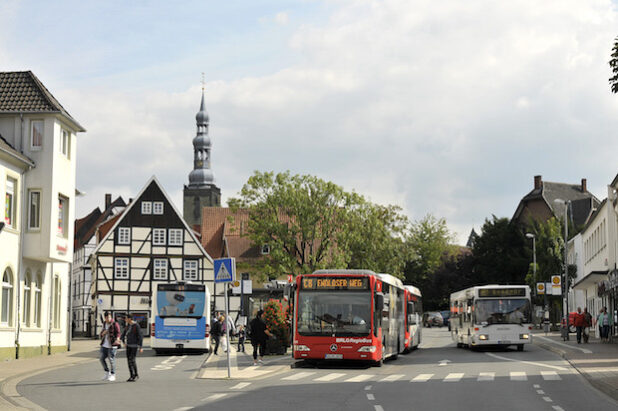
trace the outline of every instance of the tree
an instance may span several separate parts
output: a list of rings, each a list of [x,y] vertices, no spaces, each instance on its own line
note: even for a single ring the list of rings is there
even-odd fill
[[[456,252],[448,253],[443,256],[442,263],[431,277],[431,281],[422,289],[423,297],[423,306],[425,311],[434,310],[446,310],[449,306],[450,294],[474,285],[473,274],[473,269],[474,259],[470,250],[461,246]]]
[[[610,85],[612,93],[618,93],[618,37],[616,37],[614,41],[614,45],[612,51],[611,58],[609,62],[610,67],[612,70],[613,76],[609,80]]]

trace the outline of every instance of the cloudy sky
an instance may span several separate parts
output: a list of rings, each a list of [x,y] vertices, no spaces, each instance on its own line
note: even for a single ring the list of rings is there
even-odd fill
[[[201,72],[206,75],[206,102],[211,121],[212,167],[225,200],[235,195],[255,169],[318,175],[364,195],[376,203],[400,205],[412,220],[430,213],[444,218],[461,243],[491,215],[511,217],[520,198],[532,188],[534,174],[541,174],[545,180],[578,183],[584,176],[592,193],[604,199],[607,186],[618,172],[618,95],[610,94],[608,61],[614,39],[618,34],[618,2],[609,0],[508,1],[456,0],[320,0],[182,1],[29,1],[3,0],[0,4],[0,70],[32,70],[88,132],[78,135],[78,188],[88,194],[78,200],[77,215],[81,217],[102,203],[106,191],[127,198],[134,196],[153,173],[182,210],[182,188],[192,167],[192,142],[201,93]]]

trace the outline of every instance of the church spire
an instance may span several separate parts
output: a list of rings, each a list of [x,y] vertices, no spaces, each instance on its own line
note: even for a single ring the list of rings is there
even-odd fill
[[[202,77],[202,92],[200,108],[196,116],[197,134],[193,140],[194,154],[194,167],[189,176],[189,188],[200,188],[209,186],[214,184],[214,176],[210,167],[211,141],[208,135],[209,117],[205,107],[205,87],[204,80]]]

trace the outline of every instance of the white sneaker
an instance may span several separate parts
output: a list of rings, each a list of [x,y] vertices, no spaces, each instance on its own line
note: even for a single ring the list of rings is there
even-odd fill
[[[105,373],[102,379],[104,381],[108,380],[110,376],[110,373],[109,372],[105,372]]]
[[[258,362],[259,364],[263,364],[265,363],[261,360],[259,360]]]
[[[108,381],[112,382],[116,380],[116,376],[114,374],[110,374],[109,379],[108,377]]]

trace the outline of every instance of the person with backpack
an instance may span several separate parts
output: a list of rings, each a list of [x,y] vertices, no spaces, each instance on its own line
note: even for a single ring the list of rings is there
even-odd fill
[[[115,381],[116,377],[115,373],[116,369],[116,357],[118,348],[121,346],[120,335],[120,328],[117,322],[115,322],[111,313],[112,312],[105,312],[105,321],[100,336],[101,341],[100,344],[100,361],[105,372],[104,380],[111,381]],[[110,366],[107,365],[107,359],[109,359]]]
[[[128,314],[126,317],[127,325],[122,335],[121,340],[125,343],[127,351],[127,360],[130,373],[130,377],[126,382],[133,382],[139,379],[136,362],[136,359],[138,348],[140,353],[143,353],[142,343],[143,339],[140,326],[137,322],[135,322],[132,315]]]

